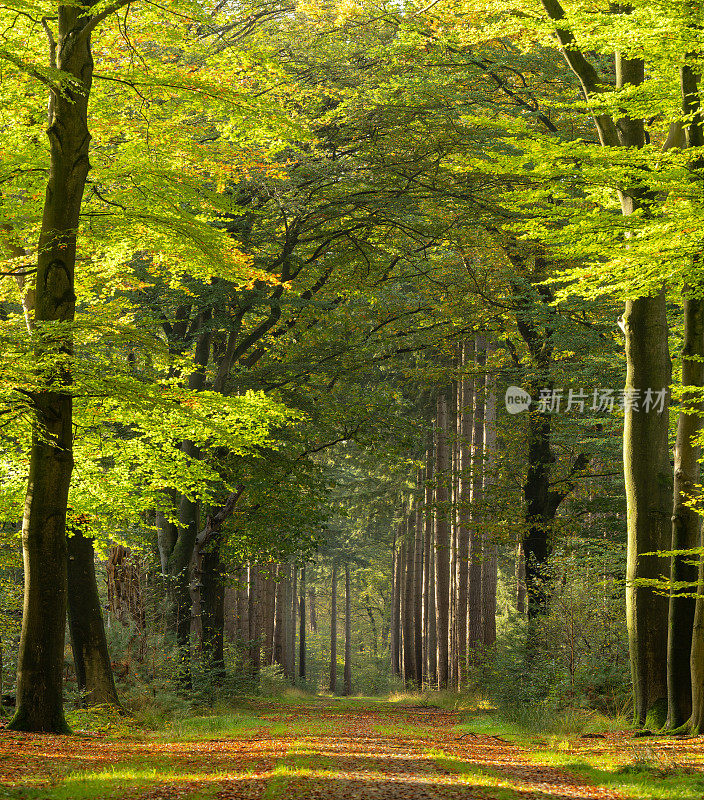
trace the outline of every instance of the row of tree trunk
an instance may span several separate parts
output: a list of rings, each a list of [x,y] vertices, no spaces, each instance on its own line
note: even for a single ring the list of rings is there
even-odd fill
[[[223,624],[217,635],[217,652],[214,661],[211,649],[208,653],[211,669],[216,669],[223,661],[223,633],[226,627],[242,646],[244,671],[254,677],[265,666],[279,665],[285,677],[292,682],[307,680],[307,660],[306,639],[307,631],[316,632],[318,616],[315,585],[307,586],[305,566],[299,568],[289,564],[253,564],[237,568],[223,617]],[[331,599],[329,691],[337,692],[337,600],[339,576],[339,565],[334,561],[331,574]],[[351,581],[349,565],[345,565],[344,651],[343,694],[352,694],[351,638]],[[202,604],[200,608],[203,650],[206,654],[206,627],[204,623],[205,609]]]
[[[495,445],[496,395],[493,375],[485,369],[489,347],[484,336],[479,335],[472,341],[462,343],[457,354],[461,379],[437,397],[433,441],[428,446],[423,474],[419,475],[415,500],[402,516],[394,549],[391,642],[392,669],[409,686],[462,687],[471,664],[477,661],[483,649],[495,643],[497,564],[496,544],[484,533],[482,509],[486,492],[492,479]]]

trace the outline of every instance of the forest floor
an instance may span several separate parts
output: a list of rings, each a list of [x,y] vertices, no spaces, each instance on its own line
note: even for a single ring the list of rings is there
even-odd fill
[[[500,723],[490,712],[475,711],[453,712],[430,706],[416,707],[388,701],[318,699],[248,700],[226,715],[191,717],[171,724],[165,731],[149,732],[123,724],[90,731],[77,730],[74,736],[21,735],[0,729],[0,798],[16,800],[79,800],[83,798],[111,798],[128,800],[203,800],[207,798],[253,800],[357,799],[420,800],[636,800],[640,798],[698,800],[704,796],[704,738],[686,739],[658,738],[634,739],[632,732],[563,736],[527,735]]]

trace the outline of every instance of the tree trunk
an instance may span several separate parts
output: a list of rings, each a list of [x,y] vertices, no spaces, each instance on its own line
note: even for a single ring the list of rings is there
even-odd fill
[[[287,579],[286,574],[286,569],[284,565],[279,565],[277,572],[276,590],[275,597],[275,618],[273,648],[273,662],[281,666],[285,673],[286,664],[285,657],[286,642],[285,627],[285,622],[286,616],[284,612],[286,593],[285,583]]]
[[[238,635],[244,662],[247,658],[249,637],[249,613],[248,590],[248,567],[242,566],[237,569],[237,593]]]
[[[261,612],[262,596],[261,586],[262,582],[258,565],[250,565],[249,572],[248,610],[249,628],[249,646],[248,650],[249,662],[249,671],[252,676],[258,676],[261,665],[261,642],[262,616]]]
[[[63,667],[67,598],[66,535],[65,530],[69,487],[73,466],[72,398],[70,392],[60,387],[71,384],[70,360],[73,349],[71,331],[50,325],[55,322],[71,324],[75,316],[75,289],[76,239],[84,190],[89,169],[88,105],[93,73],[91,46],[91,16],[84,5],[57,5],[59,35],[56,48],[56,63],[52,65],[76,79],[51,90],[47,132],[50,149],[50,166],[38,246],[34,314],[39,338],[34,355],[38,367],[46,359],[59,358],[60,373],[58,382],[55,367],[32,394],[33,430],[22,531],[24,574],[24,606],[18,660],[16,713],[8,726],[11,730],[66,733],[68,729],[63,712]],[[46,324],[62,333],[51,332],[45,339]]]
[[[438,684],[437,659],[437,635],[435,605],[435,538],[434,540],[435,531],[433,525],[433,540],[430,554],[429,573],[429,586],[430,612],[428,618],[428,641],[427,645],[428,663],[428,685],[436,688]]]
[[[405,655],[407,643],[407,635],[405,635],[406,603],[407,552],[406,533],[406,524],[405,519],[401,526],[402,533],[400,537],[398,556],[399,570],[399,662],[398,666],[399,674],[405,683],[406,679],[405,666]]]
[[[297,567],[292,565],[291,570],[289,617],[289,624],[288,628],[289,638],[289,667],[291,680],[295,683],[296,673],[296,632],[297,610]]]
[[[274,637],[275,625],[277,577],[278,573],[278,565],[270,562],[267,566],[267,576],[264,582],[264,591],[265,595],[263,629],[263,662],[265,666],[270,666],[274,664]]]
[[[317,619],[316,596],[316,591],[315,586],[311,586],[308,591],[309,631],[314,634],[317,633],[318,627]]]
[[[191,566],[200,523],[200,498],[181,495],[178,513],[178,537],[168,558],[168,569],[175,603],[177,648],[178,652],[178,681],[181,689],[185,691],[192,688],[191,659],[191,594],[190,590]],[[193,391],[203,390],[205,383],[205,368],[209,359],[211,338],[211,334],[207,327],[211,317],[211,311],[208,307],[198,314],[197,329],[203,332],[197,337],[194,358],[194,370],[188,378],[188,388]],[[191,460],[201,460],[201,451],[193,441],[187,440],[182,443],[181,450]]]
[[[624,424],[624,466],[628,516],[627,574],[626,579],[626,609],[634,698],[634,718],[636,722],[660,728],[665,722],[667,711],[667,599],[654,591],[652,587],[639,584],[640,579],[657,579],[662,575],[664,565],[658,556],[643,553],[667,550],[671,537],[670,521],[672,512],[671,473],[668,450],[668,416],[666,403],[663,411],[626,408]],[[641,399],[649,388],[655,392],[669,389],[670,377],[665,297],[664,293],[656,297],[628,301],[624,318],[627,363],[626,390],[636,392]]]
[[[115,685],[107,644],[96,579],[93,540],[83,535],[81,523],[75,523],[67,540],[68,614],[69,627],[78,687],[82,695],[82,704],[87,706],[108,705],[122,712]]]
[[[477,526],[481,523],[479,505],[482,501],[484,446],[484,406],[485,402],[484,379],[479,373],[483,371],[486,361],[486,340],[479,335],[475,340],[475,362],[477,373],[473,402],[471,455],[472,470],[471,477],[471,517],[472,521],[470,539],[468,603],[469,628],[468,635],[468,657],[471,662],[475,661],[481,649],[482,641],[482,583],[483,537]]]
[[[413,628],[414,650],[414,680],[417,687],[422,688],[423,673],[422,618],[422,592],[423,570],[423,515],[419,505],[415,513],[415,543],[413,584],[414,588],[413,597]]]
[[[488,541],[485,535],[484,546],[484,558],[482,564],[482,626],[484,647],[493,646],[496,640],[496,604],[497,582],[497,544],[493,541]],[[496,457],[496,389],[494,376],[488,366],[485,381],[484,445],[483,500],[487,500],[493,480]],[[487,360],[492,350],[490,342],[487,346]]]
[[[225,674],[224,651],[224,637],[225,617],[224,612],[225,590],[220,553],[220,539],[211,544],[211,549],[207,552],[200,554],[200,579],[201,587],[200,594],[202,637],[202,650],[205,667],[215,682],[221,682]]]
[[[678,728],[689,719],[692,709],[692,689],[690,660],[696,600],[692,595],[697,579],[698,571],[691,554],[674,555],[671,560],[667,661],[668,705],[667,728]],[[700,397],[684,394],[682,400],[683,406],[679,412],[674,461],[674,498],[672,522],[672,550],[690,550],[699,546],[701,518],[697,511],[687,506],[687,501],[696,496],[700,473],[699,463],[700,449],[694,442],[701,429],[702,405]],[[684,341],[682,353],[682,387],[702,387],[704,383],[704,300],[686,296],[684,303]],[[680,581],[691,584],[678,590],[677,585]],[[686,286],[685,293],[692,291]]]
[[[523,614],[527,613],[525,574],[525,557],[523,547],[523,542],[519,541],[516,546],[515,551],[515,570],[514,570],[516,586],[516,609],[518,613]]]
[[[334,561],[332,566],[331,587],[331,606],[330,629],[330,658],[329,681],[329,689],[331,693],[335,694],[337,681],[337,591],[338,569],[337,565]]]
[[[393,594],[391,616],[391,662],[392,674],[401,675],[401,617],[403,546],[403,521],[399,525],[395,540],[393,582]]]
[[[345,648],[344,671],[344,695],[349,697],[352,693],[352,687],[351,640],[352,636],[351,619],[351,590],[350,571],[349,564],[345,564]]]
[[[429,630],[430,615],[432,611],[434,616],[434,602],[431,598],[431,576],[432,558],[431,554],[433,547],[433,521],[432,508],[433,492],[431,483],[433,475],[433,461],[432,438],[426,453],[423,522],[424,533],[423,550],[422,616],[422,656],[423,660],[422,681],[422,686],[428,685],[430,681],[429,668],[429,655],[430,651],[429,638]]]
[[[435,536],[435,608],[437,651],[437,667],[438,689],[448,689],[449,665],[449,628],[449,578],[450,562],[449,499],[448,485],[449,455],[447,440],[447,410],[445,397],[441,394],[437,399],[436,441],[435,445],[436,461],[435,477],[436,483]]]
[[[460,680],[467,666],[468,616],[469,603],[468,594],[469,561],[471,526],[471,449],[473,425],[472,418],[475,391],[474,390],[475,378],[463,377],[461,383],[461,400],[459,412],[461,417],[459,446],[460,450],[459,471],[460,475],[459,496],[458,557],[457,594],[458,617],[457,622],[458,656],[460,671]],[[462,364],[464,368],[473,362],[474,343],[463,342]]]
[[[409,510],[409,515],[406,520],[404,549],[405,551],[403,588],[404,592],[403,639],[403,656],[404,680],[406,687],[411,688],[417,687],[415,672],[415,657],[414,624],[413,616],[415,607],[414,600],[415,595],[414,578],[415,571],[414,566],[415,534],[412,525],[413,512]]]
[[[458,549],[459,527],[459,471],[460,449],[459,445],[461,421],[460,416],[460,383],[454,382],[450,391],[451,401],[448,405],[448,431],[451,436],[450,460],[450,545],[449,598],[449,663],[448,686],[455,687],[459,685],[461,678],[458,656],[459,651],[458,644]]]
[[[638,405],[627,402],[624,415],[624,470],[627,504],[627,556],[626,611],[634,700],[635,723],[659,727],[665,722],[667,711],[667,601],[638,581],[658,577],[662,571],[658,557],[642,554],[666,549],[671,538],[671,496],[667,403],[662,413],[642,409],[641,404],[647,392],[667,391],[671,376],[665,294],[663,290],[658,296],[647,296],[627,301],[623,319],[627,369],[625,391],[638,400]],[[564,58],[579,79],[587,97],[601,92],[599,75],[577,45],[574,35],[566,23],[564,9],[552,0],[542,0],[546,13],[553,20]],[[635,116],[616,119],[602,112],[595,115],[594,119],[601,143],[608,147],[617,146],[636,150],[644,147],[646,139],[644,119]],[[616,89],[628,89],[642,85],[645,79],[645,65],[641,58],[628,59],[616,51]],[[620,192],[622,215],[628,216],[648,206],[652,199],[642,187],[635,186]],[[621,13],[629,13],[631,6],[626,4],[614,8]],[[530,568],[529,552],[526,548],[527,572]],[[698,103],[696,91],[690,99]]]
[[[306,679],[306,606],[305,602],[306,588],[306,568],[305,565],[301,568],[300,582],[299,609],[300,622],[299,627],[299,677],[303,683]]]

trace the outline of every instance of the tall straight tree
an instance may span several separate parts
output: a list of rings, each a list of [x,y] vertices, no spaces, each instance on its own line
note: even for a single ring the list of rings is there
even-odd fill
[[[485,402],[484,379],[484,368],[486,360],[486,341],[484,336],[478,335],[475,339],[474,367],[476,371],[475,386],[473,401],[471,450],[471,510],[472,522],[470,539],[468,605],[469,628],[468,633],[468,657],[470,661],[476,658],[482,644],[482,576],[483,546],[482,536],[478,526],[480,519],[478,508],[482,498],[484,449],[484,406]]]
[[[626,487],[628,540],[627,550],[626,609],[634,700],[635,723],[661,726],[665,722],[667,711],[667,600],[640,579],[658,579],[662,570],[659,557],[643,554],[666,550],[671,540],[670,520],[672,515],[671,476],[668,436],[669,416],[666,411],[655,413],[640,404],[626,404],[624,415],[624,474]],[[623,316],[626,360],[626,392],[642,398],[648,392],[667,392],[671,378],[665,291],[627,300]],[[646,143],[645,121],[635,113],[615,119],[601,107],[600,97],[608,83],[597,71],[581,49],[559,0],[541,0],[547,16],[552,20],[561,52],[580,83],[586,100],[598,107],[593,116],[602,146],[641,149]],[[616,89],[630,91],[644,83],[645,63],[641,57],[630,58],[616,51]],[[622,214],[628,216],[646,208],[652,199],[643,186],[623,186],[619,191]],[[620,6],[620,13],[629,14],[629,6]]]
[[[417,686],[421,689],[423,678],[423,650],[422,639],[423,635],[422,616],[422,591],[423,571],[424,515],[420,503],[417,502],[415,512],[415,537],[414,560],[413,595],[413,629],[414,651],[414,680]],[[418,484],[418,489],[422,489],[422,482],[419,475]]]
[[[301,569],[299,589],[299,677],[303,683],[306,679],[306,568],[304,564]]]
[[[488,340],[486,349],[487,359],[485,382],[484,441],[484,462],[482,495],[486,502],[493,479],[496,458],[496,379],[488,363],[493,349],[492,343]],[[483,646],[492,646],[496,640],[496,613],[498,569],[497,562],[497,543],[484,539],[484,557],[482,563],[482,618]]]
[[[415,663],[415,642],[414,638],[415,632],[414,620],[415,604],[415,570],[414,557],[416,532],[413,523],[415,516],[414,510],[410,509],[406,515],[404,547],[405,551],[403,585],[403,618],[402,622],[403,634],[403,667],[404,681],[407,686],[412,686],[416,684]]]
[[[59,83],[44,79],[50,90],[47,131],[49,142],[50,166],[37,253],[34,317],[37,333],[36,362],[56,362],[53,369],[38,371],[46,376],[30,395],[34,414],[28,483],[22,529],[25,588],[23,617],[18,659],[17,710],[9,726],[11,730],[57,732],[67,732],[63,709],[63,659],[67,598],[66,545],[65,529],[69,488],[73,466],[73,406],[70,392],[72,343],[70,326],[75,316],[75,286],[76,242],[83,196],[90,165],[88,108],[93,76],[92,35],[99,23],[128,2],[120,0],[108,6],[90,0],[80,5],[57,3],[53,14],[44,19],[50,42],[50,66],[69,78]]]
[[[441,391],[437,399],[435,453],[435,583],[435,607],[437,651],[437,684],[440,689],[448,688],[449,672],[449,601],[450,579],[450,538],[449,515],[449,474],[450,460],[447,429],[447,404],[445,394]]]
[[[345,640],[344,663],[344,689],[343,694],[349,697],[352,693],[352,660],[351,656],[352,640],[351,607],[351,584],[350,567],[347,562],[345,565]]]
[[[432,553],[434,541],[432,502],[433,498],[432,480],[433,474],[433,451],[432,437],[426,451],[425,461],[426,465],[425,469],[423,523],[424,536],[423,547],[423,574],[422,597],[422,654],[423,658],[422,685],[426,686],[431,682],[430,673],[430,652],[431,648],[430,635],[430,620],[431,612],[434,620],[434,608],[432,574]],[[432,646],[433,650],[435,646],[433,642]]]
[[[682,370],[682,386],[694,388],[694,397],[689,398],[691,414],[679,416],[675,457],[675,484],[672,550],[704,546],[704,530],[701,519],[684,502],[694,489],[693,484],[700,480],[699,451],[692,437],[701,430],[704,412],[700,396],[695,389],[704,385],[704,301],[701,296],[701,284],[685,286],[685,325]],[[691,707],[688,728],[693,733],[700,733],[704,728],[704,555],[699,556],[697,592],[692,620],[690,660],[682,650],[682,643],[687,641],[687,627],[691,612],[691,599],[670,597],[668,645],[668,726],[673,728],[682,723],[689,700]],[[686,147],[704,148],[704,125],[700,96],[700,72],[687,62],[681,67],[680,76],[683,110],[686,122],[684,130]],[[672,559],[671,579],[690,581],[692,568],[686,561],[686,556],[676,555]],[[687,667],[690,673],[690,695],[682,684],[687,679]],[[701,254],[697,254],[692,265],[701,268]],[[700,155],[694,161],[695,167],[702,168],[702,159]],[[699,36],[699,22],[695,19],[694,28]]]
[[[474,354],[474,340],[463,342],[462,355],[461,403],[459,411],[461,422],[459,442],[460,453],[458,549],[458,565],[459,573],[457,578],[458,594],[458,608],[459,612],[457,621],[459,673],[466,672],[467,662],[468,612],[468,597],[469,561],[471,526],[471,468],[472,418],[474,399],[474,375],[465,375],[466,370],[473,366]]]
[[[337,685],[337,590],[338,572],[337,562],[333,560],[331,575],[331,606],[330,629],[330,658],[329,681],[329,689],[331,693],[335,694]]]

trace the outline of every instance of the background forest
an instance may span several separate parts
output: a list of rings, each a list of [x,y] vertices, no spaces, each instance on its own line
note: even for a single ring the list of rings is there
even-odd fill
[[[704,365],[704,311],[701,273],[703,134],[700,110],[701,20],[689,1],[613,3],[445,0],[426,3],[105,0],[59,4],[37,0],[4,0],[0,6],[0,673],[3,700],[14,730],[65,731],[64,698],[80,706],[112,705],[148,723],[237,694],[323,691],[348,695],[441,690],[479,696],[525,722],[576,709],[635,719],[636,725],[698,732],[704,719],[704,603],[698,462]]]

